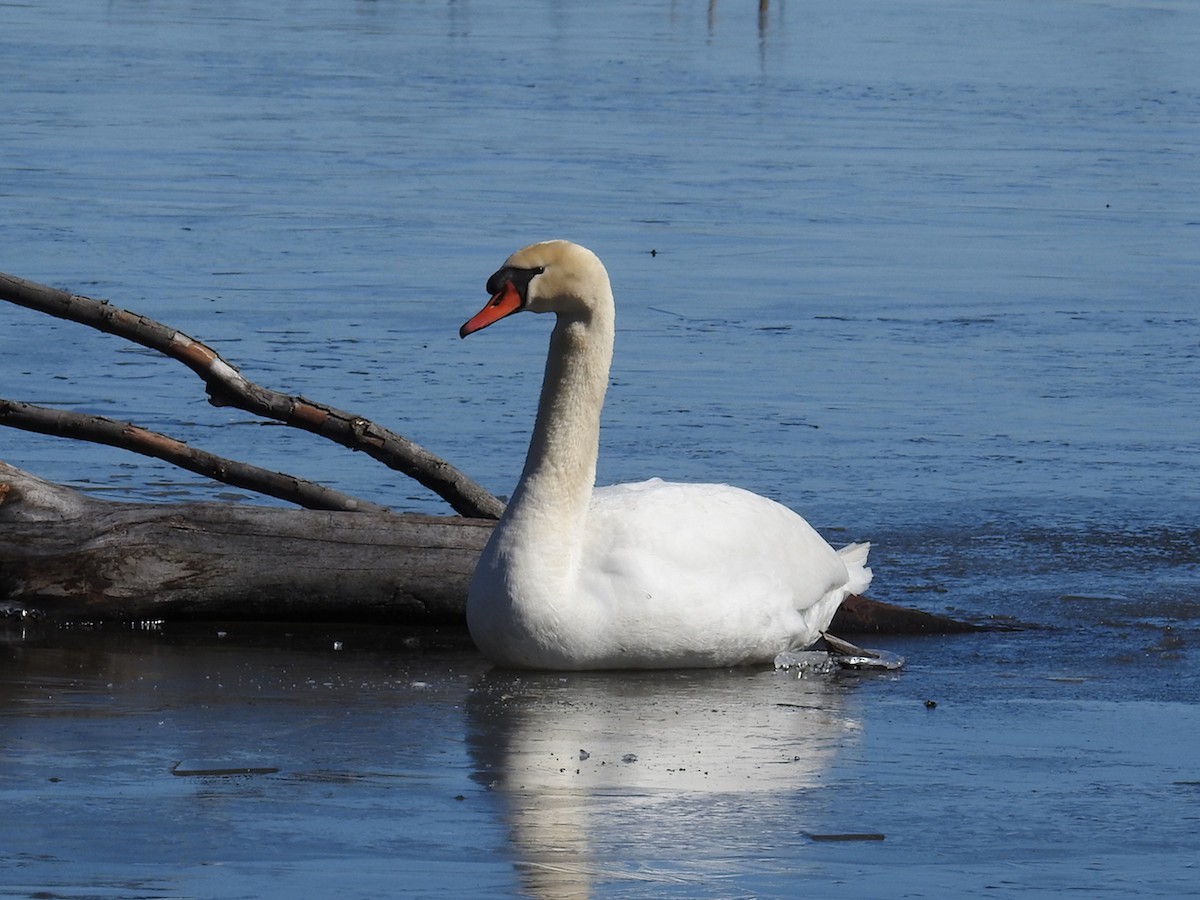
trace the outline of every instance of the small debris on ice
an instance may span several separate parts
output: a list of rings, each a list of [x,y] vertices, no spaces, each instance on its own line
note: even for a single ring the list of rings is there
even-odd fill
[[[829,674],[841,668],[895,670],[903,667],[905,661],[903,657],[884,651],[861,648],[830,634],[823,634],[815,649],[800,651],[784,651],[776,656],[774,662],[776,669],[795,670],[798,677]]]

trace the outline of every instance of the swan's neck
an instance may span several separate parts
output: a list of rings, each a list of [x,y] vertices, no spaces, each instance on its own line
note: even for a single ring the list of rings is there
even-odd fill
[[[535,549],[546,564],[555,559],[554,572],[543,573],[546,578],[566,577],[574,566],[595,481],[601,411],[605,397],[612,354],[614,319],[611,305],[579,318],[561,314],[552,334],[536,420],[522,476],[505,513],[502,526],[519,545]]]

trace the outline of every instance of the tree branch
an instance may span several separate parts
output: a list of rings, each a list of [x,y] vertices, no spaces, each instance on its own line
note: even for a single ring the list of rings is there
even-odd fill
[[[0,398],[0,424],[38,433],[108,445],[157,458],[220,482],[288,501],[309,509],[353,511],[392,512],[385,507],[359,499],[307,480],[221,457],[157,432],[145,429],[131,423],[98,416],[47,408]]]
[[[0,272],[0,299],[113,334],[157,351],[186,365],[204,381],[210,402],[216,406],[232,406],[300,428],[369,455],[393,469],[403,472],[442,497],[461,515],[498,519],[504,504],[455,467],[411,441],[360,416],[296,396],[282,394],[250,382],[208,346],[172,328],[147,317],[80,295],[72,294]]]

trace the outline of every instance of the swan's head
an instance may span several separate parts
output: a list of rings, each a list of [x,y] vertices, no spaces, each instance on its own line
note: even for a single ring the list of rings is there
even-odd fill
[[[459,337],[464,337],[514,313],[524,310],[535,312],[550,312],[585,317],[605,304],[612,306],[612,297],[607,272],[597,256],[585,247],[563,240],[555,240],[530,245],[512,254],[501,268],[488,279],[486,287],[491,297],[483,309],[461,327]]]

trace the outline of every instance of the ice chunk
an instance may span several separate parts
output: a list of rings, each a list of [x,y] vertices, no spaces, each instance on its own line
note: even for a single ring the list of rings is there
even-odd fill
[[[822,675],[829,674],[837,670],[839,666],[831,653],[824,651],[805,650],[807,651],[785,651],[778,654],[773,661],[776,669],[795,671],[798,677],[802,677],[806,675]]]

